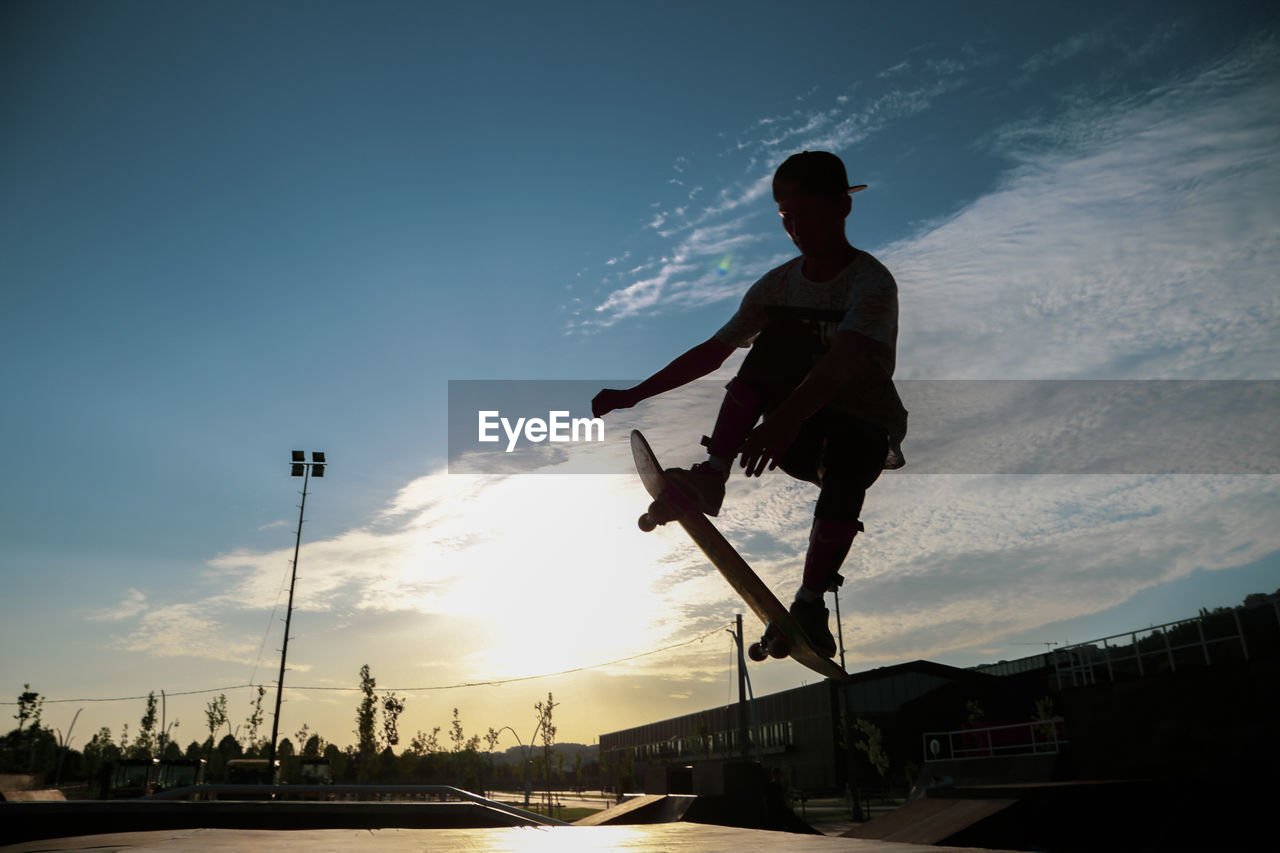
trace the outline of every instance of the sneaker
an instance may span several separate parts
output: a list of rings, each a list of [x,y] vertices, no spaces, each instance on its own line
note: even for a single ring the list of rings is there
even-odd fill
[[[716,469],[709,461],[694,464],[690,469],[671,468],[664,471],[674,482],[695,504],[705,515],[716,517],[725,497],[725,485],[728,475]]]
[[[834,658],[837,650],[836,641],[828,626],[829,610],[820,602],[809,603],[798,599],[791,604],[789,612],[817,652],[828,658]]]

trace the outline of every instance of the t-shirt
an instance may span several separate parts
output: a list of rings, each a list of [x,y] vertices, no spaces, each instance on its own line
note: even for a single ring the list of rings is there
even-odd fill
[[[860,250],[852,262],[829,282],[812,282],[803,275],[803,257],[798,257],[766,273],[746,293],[736,314],[714,335],[718,341],[732,346],[747,347],[768,325],[783,323],[796,335],[796,346],[806,349],[812,366],[828,352],[837,332],[848,330],[862,334],[870,341],[869,356],[880,369],[878,375],[836,394],[828,405],[885,428],[891,444],[886,468],[897,468],[905,464],[899,446],[906,433],[907,416],[891,380],[895,367],[898,324],[897,284],[891,274],[874,256]]]

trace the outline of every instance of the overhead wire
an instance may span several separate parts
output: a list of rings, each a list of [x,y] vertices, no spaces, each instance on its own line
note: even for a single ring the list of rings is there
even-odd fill
[[[609,667],[669,651],[702,641],[726,628],[718,625],[715,629],[689,639],[656,649],[605,662],[576,667],[555,672],[486,681],[464,682],[448,685],[384,688],[393,692],[404,693],[459,689],[468,687],[495,686],[566,675],[589,670]],[[100,702],[133,701],[147,699],[147,695],[101,698],[52,699],[42,697],[41,701],[47,704],[78,702]],[[267,685],[245,684],[186,691],[165,691],[168,697],[224,692]],[[291,685],[286,689],[293,690],[359,692],[362,687],[321,686],[317,685]],[[0,701],[0,705],[19,705],[16,701]]]

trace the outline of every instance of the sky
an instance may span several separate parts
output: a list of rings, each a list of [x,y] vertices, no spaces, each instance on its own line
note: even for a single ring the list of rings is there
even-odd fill
[[[648,498],[625,466],[571,474],[551,455],[538,473],[461,474],[448,457],[451,383],[460,380],[618,385],[643,378],[721,327],[755,278],[794,255],[767,191],[775,166],[796,150],[834,150],[859,184],[846,233],[894,272],[901,302],[897,376],[913,418],[904,467],[871,488],[840,602],[851,671],[923,659],[965,667],[1172,621],[1280,587],[1275,465],[1200,466],[1195,474],[1100,463],[1082,473],[939,470],[948,446],[910,395],[939,379],[963,393],[971,380],[1198,381],[1262,383],[1261,423],[1275,424],[1280,193],[1280,15],[1271,3],[792,2],[788,3],[49,2],[0,6],[0,277],[0,437],[8,451],[0,486],[0,687],[16,697],[26,683],[46,697],[44,719],[81,747],[100,726],[137,728],[147,692],[163,690],[177,741],[203,739],[203,705],[226,691],[234,725],[249,715],[253,683],[274,688],[302,482],[289,477],[289,450],[326,451],[331,466],[307,493],[280,734],[308,727],[341,746],[352,742],[360,665],[407,700],[401,732],[447,728],[455,707],[469,734],[506,726],[531,734],[536,702],[554,693],[560,740],[591,743],[602,733],[720,705],[735,698],[730,622],[744,607],[679,529],[636,530]],[[731,482],[719,526],[785,602],[797,584],[816,489],[778,475]],[[605,446],[578,450],[625,457],[628,430],[643,428],[666,463],[695,462],[718,405],[719,383],[706,381],[607,418]],[[1171,419],[1224,459],[1275,459],[1273,431],[1216,445],[1233,407]],[[752,667],[756,694],[796,687],[817,677],[790,661]]]

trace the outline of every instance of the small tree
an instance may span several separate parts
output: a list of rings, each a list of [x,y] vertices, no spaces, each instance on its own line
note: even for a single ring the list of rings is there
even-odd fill
[[[130,756],[134,758],[151,758],[156,751],[157,745],[155,731],[157,720],[157,704],[154,690],[148,693],[146,708],[140,722],[140,727],[130,751]]]
[[[304,742],[302,753],[302,757],[307,758],[319,758],[325,754],[328,744],[317,734],[313,734]]]
[[[92,784],[96,781],[101,771],[107,764],[119,760],[121,754],[113,739],[110,727],[103,726],[90,739],[86,745],[83,752],[85,760],[85,771]]]
[[[18,732],[21,733],[24,725],[30,723],[32,727],[36,729],[40,727],[43,699],[38,692],[30,691],[30,683],[25,683],[23,692],[18,696],[18,712],[15,716],[18,722]]]
[[[398,730],[398,719],[405,709],[406,701],[396,696],[392,691],[385,695],[382,703],[383,715],[383,735],[385,743],[389,746],[397,746],[399,741]]]
[[[205,709],[206,720],[209,733],[207,744],[210,759],[212,760],[216,734],[221,725],[228,724],[227,701],[225,694],[220,694],[217,698],[210,700]]]
[[[434,754],[440,751],[438,736],[441,727],[436,726],[429,735],[420,730],[412,738],[407,752],[414,755],[421,756]]]
[[[359,763],[359,776],[362,781],[370,779],[375,772],[375,760],[379,750],[376,727],[376,717],[377,701],[375,691],[377,682],[371,675],[369,666],[365,663],[360,670],[360,687],[362,698],[357,710],[355,733],[358,739],[357,752]]]
[[[551,788],[551,757],[557,729],[552,722],[554,708],[559,704],[554,702],[552,693],[549,692],[545,703],[541,702],[536,703],[534,707],[538,715],[540,736],[543,746],[543,763],[544,778],[549,800]]]
[[[864,736],[865,740],[856,743],[855,747],[866,754],[869,761],[882,779],[887,775],[890,764],[889,758],[885,747],[883,735],[879,727],[870,721],[859,718],[854,721],[855,729]]]
[[[246,720],[248,749],[255,754],[259,749],[258,732],[264,718],[264,714],[262,706],[265,690],[262,685],[258,685],[256,695],[251,704],[251,711]]]

